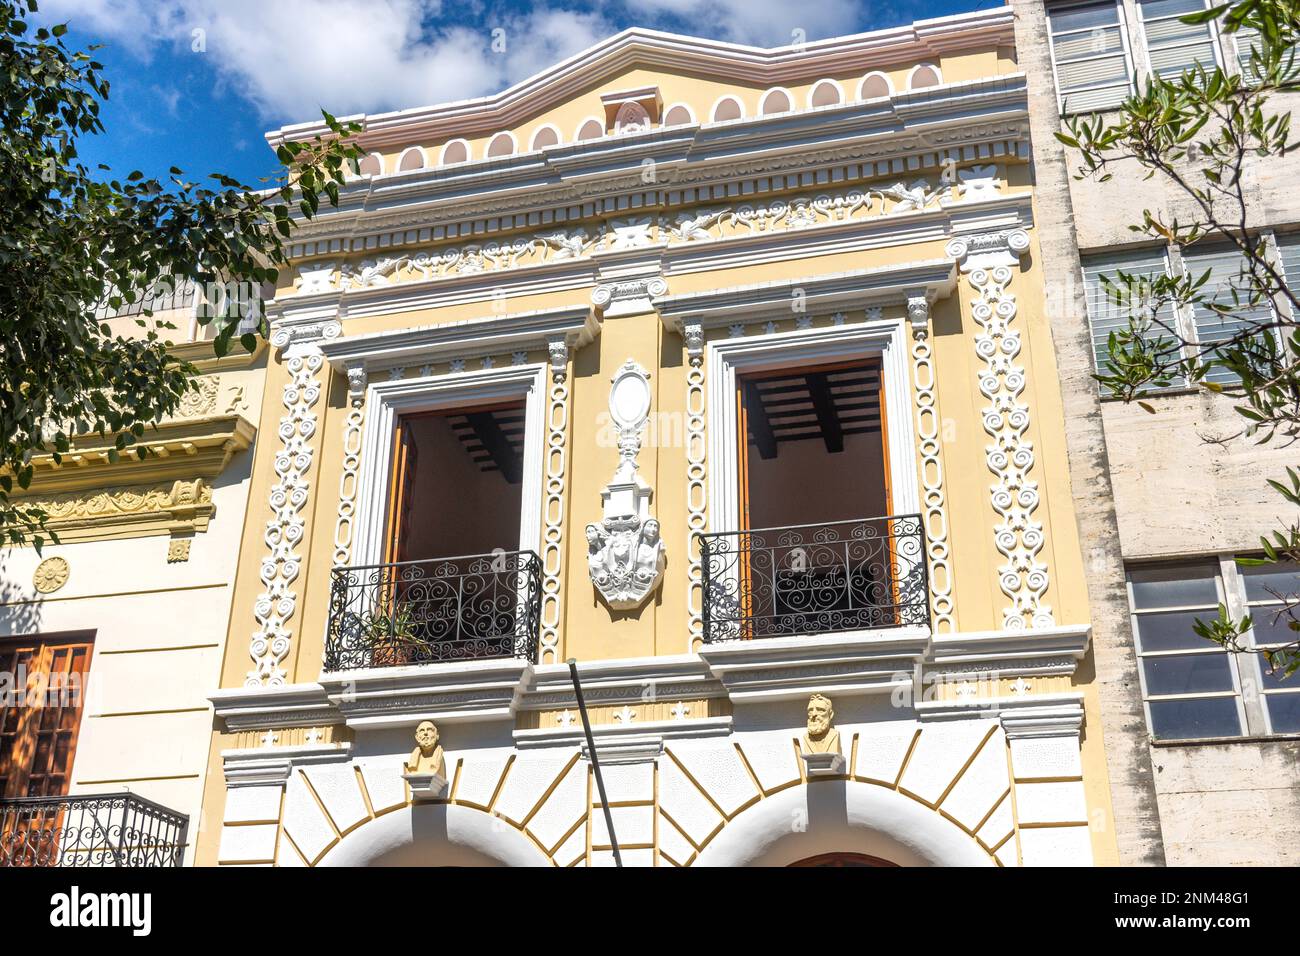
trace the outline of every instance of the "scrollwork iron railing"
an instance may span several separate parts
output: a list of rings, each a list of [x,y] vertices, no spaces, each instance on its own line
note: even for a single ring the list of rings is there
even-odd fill
[[[909,625],[929,626],[930,612],[923,523],[920,515],[901,515],[808,525],[699,535],[703,574],[703,635],[705,642],[715,642],[887,628]]]
[[[473,659],[517,657],[535,661],[541,610],[541,560],[533,551],[518,551],[334,569],[324,669],[334,672],[354,669]]]
[[[0,867],[179,867],[182,863],[188,828],[188,817],[131,793],[16,798],[0,800]]]

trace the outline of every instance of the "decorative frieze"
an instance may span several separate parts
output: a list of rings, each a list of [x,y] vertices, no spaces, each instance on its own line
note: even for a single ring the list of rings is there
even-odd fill
[[[334,565],[339,566],[348,564],[355,528],[357,495],[363,435],[366,376],[364,365],[354,365],[347,370],[349,411],[343,423],[343,468],[340,478],[339,501],[334,538]]]
[[[543,573],[539,663],[557,663],[559,659],[558,643],[561,609],[561,577],[563,566],[563,548],[568,448],[569,398],[568,370],[569,350],[565,337],[558,337],[548,342],[548,358],[551,374],[546,423],[545,475],[542,545],[542,569]]]
[[[1034,517],[1040,503],[1038,482],[1034,480],[1035,450],[1028,436],[1032,414],[1022,398],[1026,385],[1025,369],[1017,363],[1021,349],[1020,331],[1015,327],[1018,305],[1009,287],[1021,256],[1029,247],[1029,235],[1020,229],[952,239],[945,252],[958,262],[976,296],[971,300],[972,314],[980,330],[975,337],[975,352],[985,365],[979,373],[979,388],[988,403],[981,413],[983,427],[993,441],[986,448],[986,463],[997,480],[990,487],[990,503],[1001,520],[994,528],[994,545],[1006,560],[998,569],[1000,587],[1010,601],[1003,611],[1003,626],[1009,628],[1051,627],[1054,623],[1051,607],[1042,601],[1049,586],[1049,568],[1040,558],[1045,542],[1042,524]]]
[[[697,650],[703,635],[703,572],[698,535],[707,530],[707,449],[705,425],[706,402],[704,360],[705,341],[702,325],[697,321],[685,321],[680,328],[685,343],[688,363],[686,374],[687,387],[686,406],[687,510],[688,556],[687,588],[688,630],[690,637],[690,650]]]
[[[290,651],[292,635],[291,620],[296,611],[298,596],[293,586],[300,573],[301,561],[297,548],[304,538],[306,508],[309,498],[317,419],[314,409],[321,395],[320,373],[325,361],[315,343],[321,338],[336,338],[340,333],[339,323],[335,320],[282,326],[273,331],[272,344],[287,351],[285,365],[290,377],[282,389],[282,403],[285,409],[277,430],[281,445],[273,460],[277,480],[268,497],[272,516],[268,521],[263,536],[267,551],[261,562],[260,576],[264,589],[255,601],[254,616],[258,626],[251,639],[249,652],[254,665],[245,678],[245,686],[281,686],[287,677],[281,666]]]
[[[912,337],[913,381],[923,514],[925,526],[933,629],[937,633],[951,632],[955,629],[952,573],[941,450],[941,420],[938,409],[933,350],[931,342],[929,296],[922,291],[907,297],[907,311]]]
[[[211,487],[203,478],[152,485],[138,485],[95,491],[65,493],[45,498],[23,498],[24,503],[46,512],[48,529],[56,532],[63,543],[91,540],[165,534],[174,535],[206,530],[215,511]]]
[[[402,283],[459,277],[583,258],[595,253],[626,251],[656,245],[671,246],[709,240],[725,240],[786,231],[795,231],[934,208],[944,199],[956,200],[963,187],[919,177],[887,184],[823,192],[811,195],[688,210],[672,216],[653,214],[609,221],[598,235],[590,235],[587,228],[539,230],[517,237],[348,261],[320,261],[299,266],[294,292],[304,295],[365,289]],[[614,282],[598,286],[592,300],[601,308],[620,298],[664,295],[666,288],[647,286],[648,279],[631,282]],[[999,182],[985,173],[978,179],[980,199],[997,198]],[[286,342],[296,335],[313,333],[285,330]]]

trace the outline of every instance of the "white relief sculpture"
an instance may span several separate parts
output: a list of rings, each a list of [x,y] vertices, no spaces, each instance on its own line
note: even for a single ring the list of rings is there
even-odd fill
[[[929,324],[930,310],[928,297],[923,292],[908,296],[907,308],[913,341],[912,350],[918,446],[921,462],[922,505],[925,524],[933,630],[937,633],[952,633],[955,629],[952,575],[941,452],[941,420],[938,409],[935,374]]]
[[[571,233],[567,233],[562,230],[540,236],[540,240],[553,252],[551,258],[560,260],[580,257],[585,254],[592,243],[585,229],[578,229]]]
[[[630,357],[613,377],[609,403],[610,416],[618,431],[619,464],[612,479],[602,491],[603,521],[587,525],[588,569],[593,583],[612,609],[623,610],[638,607],[661,580],[666,558],[658,521],[649,516],[649,502],[654,492],[639,474],[637,461],[651,404],[648,372]]]
[[[301,294],[311,294],[331,291],[334,286],[334,273],[337,265],[332,260],[298,266],[298,276],[294,283],[294,290]]]
[[[614,130],[616,134],[631,134],[651,131],[651,121],[647,111],[641,104],[629,101],[624,103],[620,106],[615,118]]]
[[[362,260],[359,264],[345,264],[340,279],[341,287],[345,289],[356,288],[367,288],[388,283],[398,270],[409,263],[409,258],[404,257]]]
[[[640,217],[634,218],[609,220],[610,234],[603,243],[604,247],[614,251],[637,248],[649,245],[653,241],[651,232],[654,222],[653,217]]]
[[[938,191],[931,191],[927,179],[918,179],[909,186],[901,182],[879,191],[881,195],[896,200],[891,212],[900,212],[923,209],[937,198],[942,190]]]
[[[306,506],[309,498],[309,480],[317,418],[313,408],[320,398],[321,388],[318,376],[324,362],[319,350],[309,346],[306,352],[290,355],[285,363],[291,378],[282,391],[282,402],[286,410],[277,428],[282,447],[275,456],[274,469],[278,479],[268,496],[272,515],[263,534],[268,551],[261,563],[260,576],[264,589],[255,601],[254,616],[258,624],[249,646],[254,666],[246,676],[245,686],[282,686],[286,675],[281,665],[289,653],[291,638],[290,621],[297,608],[297,594],[292,587],[301,570],[297,547],[304,535]],[[273,335],[273,345],[279,340],[287,345],[293,336],[278,334]]]
[[[1020,400],[1025,388],[1025,370],[1015,362],[1021,350],[1020,333],[1013,325],[1018,311],[1015,295],[1007,290],[1020,257],[1029,247],[1028,235],[1022,230],[951,239],[946,248],[947,254],[957,260],[977,295],[971,302],[973,316],[981,331],[976,335],[976,353],[986,364],[979,374],[979,389],[990,403],[982,411],[983,427],[993,440],[986,448],[986,463],[998,480],[990,486],[991,504],[1002,520],[994,529],[994,545],[1006,560],[998,569],[1000,586],[1011,602],[1002,612],[1006,628],[1046,627],[1055,624],[1051,607],[1041,601],[1049,585],[1049,570],[1039,557],[1045,543],[1042,524],[1033,518],[1040,502],[1037,482],[1031,478],[1035,463],[1034,448],[1027,435],[1031,420],[1029,407]]]
[[[957,175],[958,181],[957,190],[963,202],[969,202],[995,198],[1000,194],[1000,183],[998,177],[998,167],[994,165],[981,165],[958,170]]]
[[[561,576],[563,555],[569,402],[568,369],[569,347],[562,337],[548,342],[548,358],[551,371],[551,381],[547,413],[544,502],[542,544],[542,593],[540,649],[539,663],[556,663],[559,658],[558,638],[561,607]]]
[[[669,233],[673,240],[680,242],[711,238],[710,229],[727,215],[727,211],[695,210],[689,213],[684,213],[677,216],[675,225],[669,227]]]

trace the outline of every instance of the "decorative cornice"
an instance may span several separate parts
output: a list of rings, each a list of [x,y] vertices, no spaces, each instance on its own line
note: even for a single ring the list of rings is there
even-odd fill
[[[342,372],[363,368],[367,371],[424,363],[440,359],[465,358],[515,351],[548,350],[555,341],[562,341],[573,349],[588,344],[599,333],[600,323],[586,304],[561,308],[473,319],[336,338],[322,343],[320,349],[333,368]]]
[[[722,326],[740,315],[750,322],[767,315],[787,318],[796,311],[806,312],[861,308],[874,304],[901,302],[921,288],[932,300],[948,297],[955,285],[955,273],[951,261],[930,260],[920,262],[869,268],[819,276],[769,282],[657,298],[654,303],[666,326],[675,329],[684,321],[696,322],[705,328]]]
[[[107,489],[117,487],[214,478],[222,473],[233,455],[248,448],[256,435],[257,428],[240,414],[171,419],[148,428],[132,448],[118,454],[116,462],[109,459],[116,449],[114,436],[85,435],[74,438],[69,451],[62,454],[60,463],[55,463],[52,452],[33,456],[34,478],[26,493],[30,497],[60,495],[69,492]],[[136,457],[135,449],[146,449],[145,458]]]
[[[512,126],[634,66],[679,70],[750,83],[774,84],[816,79],[832,73],[854,73],[977,48],[994,48],[1014,42],[1012,11],[1007,7],[921,21],[906,26],[774,48],[762,48],[638,28],[629,28],[492,96],[388,113],[345,117],[344,121],[359,122],[365,128],[359,142],[368,150],[440,138],[488,134]],[[330,133],[320,120],[268,131],[265,138],[273,146]]]
[[[887,630],[828,635],[811,635],[702,645],[699,654],[723,685],[732,701],[779,700],[799,699],[814,691],[833,695],[884,694],[911,687],[916,664],[922,659],[932,639],[928,628],[902,627]]]
[[[203,478],[162,484],[70,492],[46,498],[21,498],[23,505],[41,509],[47,516],[47,526],[63,543],[160,535],[173,535],[206,531],[209,521],[215,512],[211,487]]]

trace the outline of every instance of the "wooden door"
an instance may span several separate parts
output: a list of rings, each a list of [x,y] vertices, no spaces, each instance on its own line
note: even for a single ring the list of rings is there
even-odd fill
[[[25,674],[24,686],[7,699],[0,699],[0,797],[56,796],[68,793],[70,775],[82,713],[92,642],[83,638],[42,641],[14,641],[0,645],[0,669],[13,675]]]
[[[68,793],[86,691],[86,681],[92,649],[91,641],[82,637],[46,640],[0,641],[0,671],[11,675],[10,692],[0,697],[0,798],[59,797]],[[0,813],[0,865],[37,866],[53,863],[59,856],[64,813],[58,805],[23,808],[11,804]]]
[[[417,450],[409,423],[400,419],[396,427],[392,469],[390,479],[389,511],[387,520],[388,536],[384,560],[386,564],[407,560],[407,540],[413,496],[412,491],[417,469]]]

